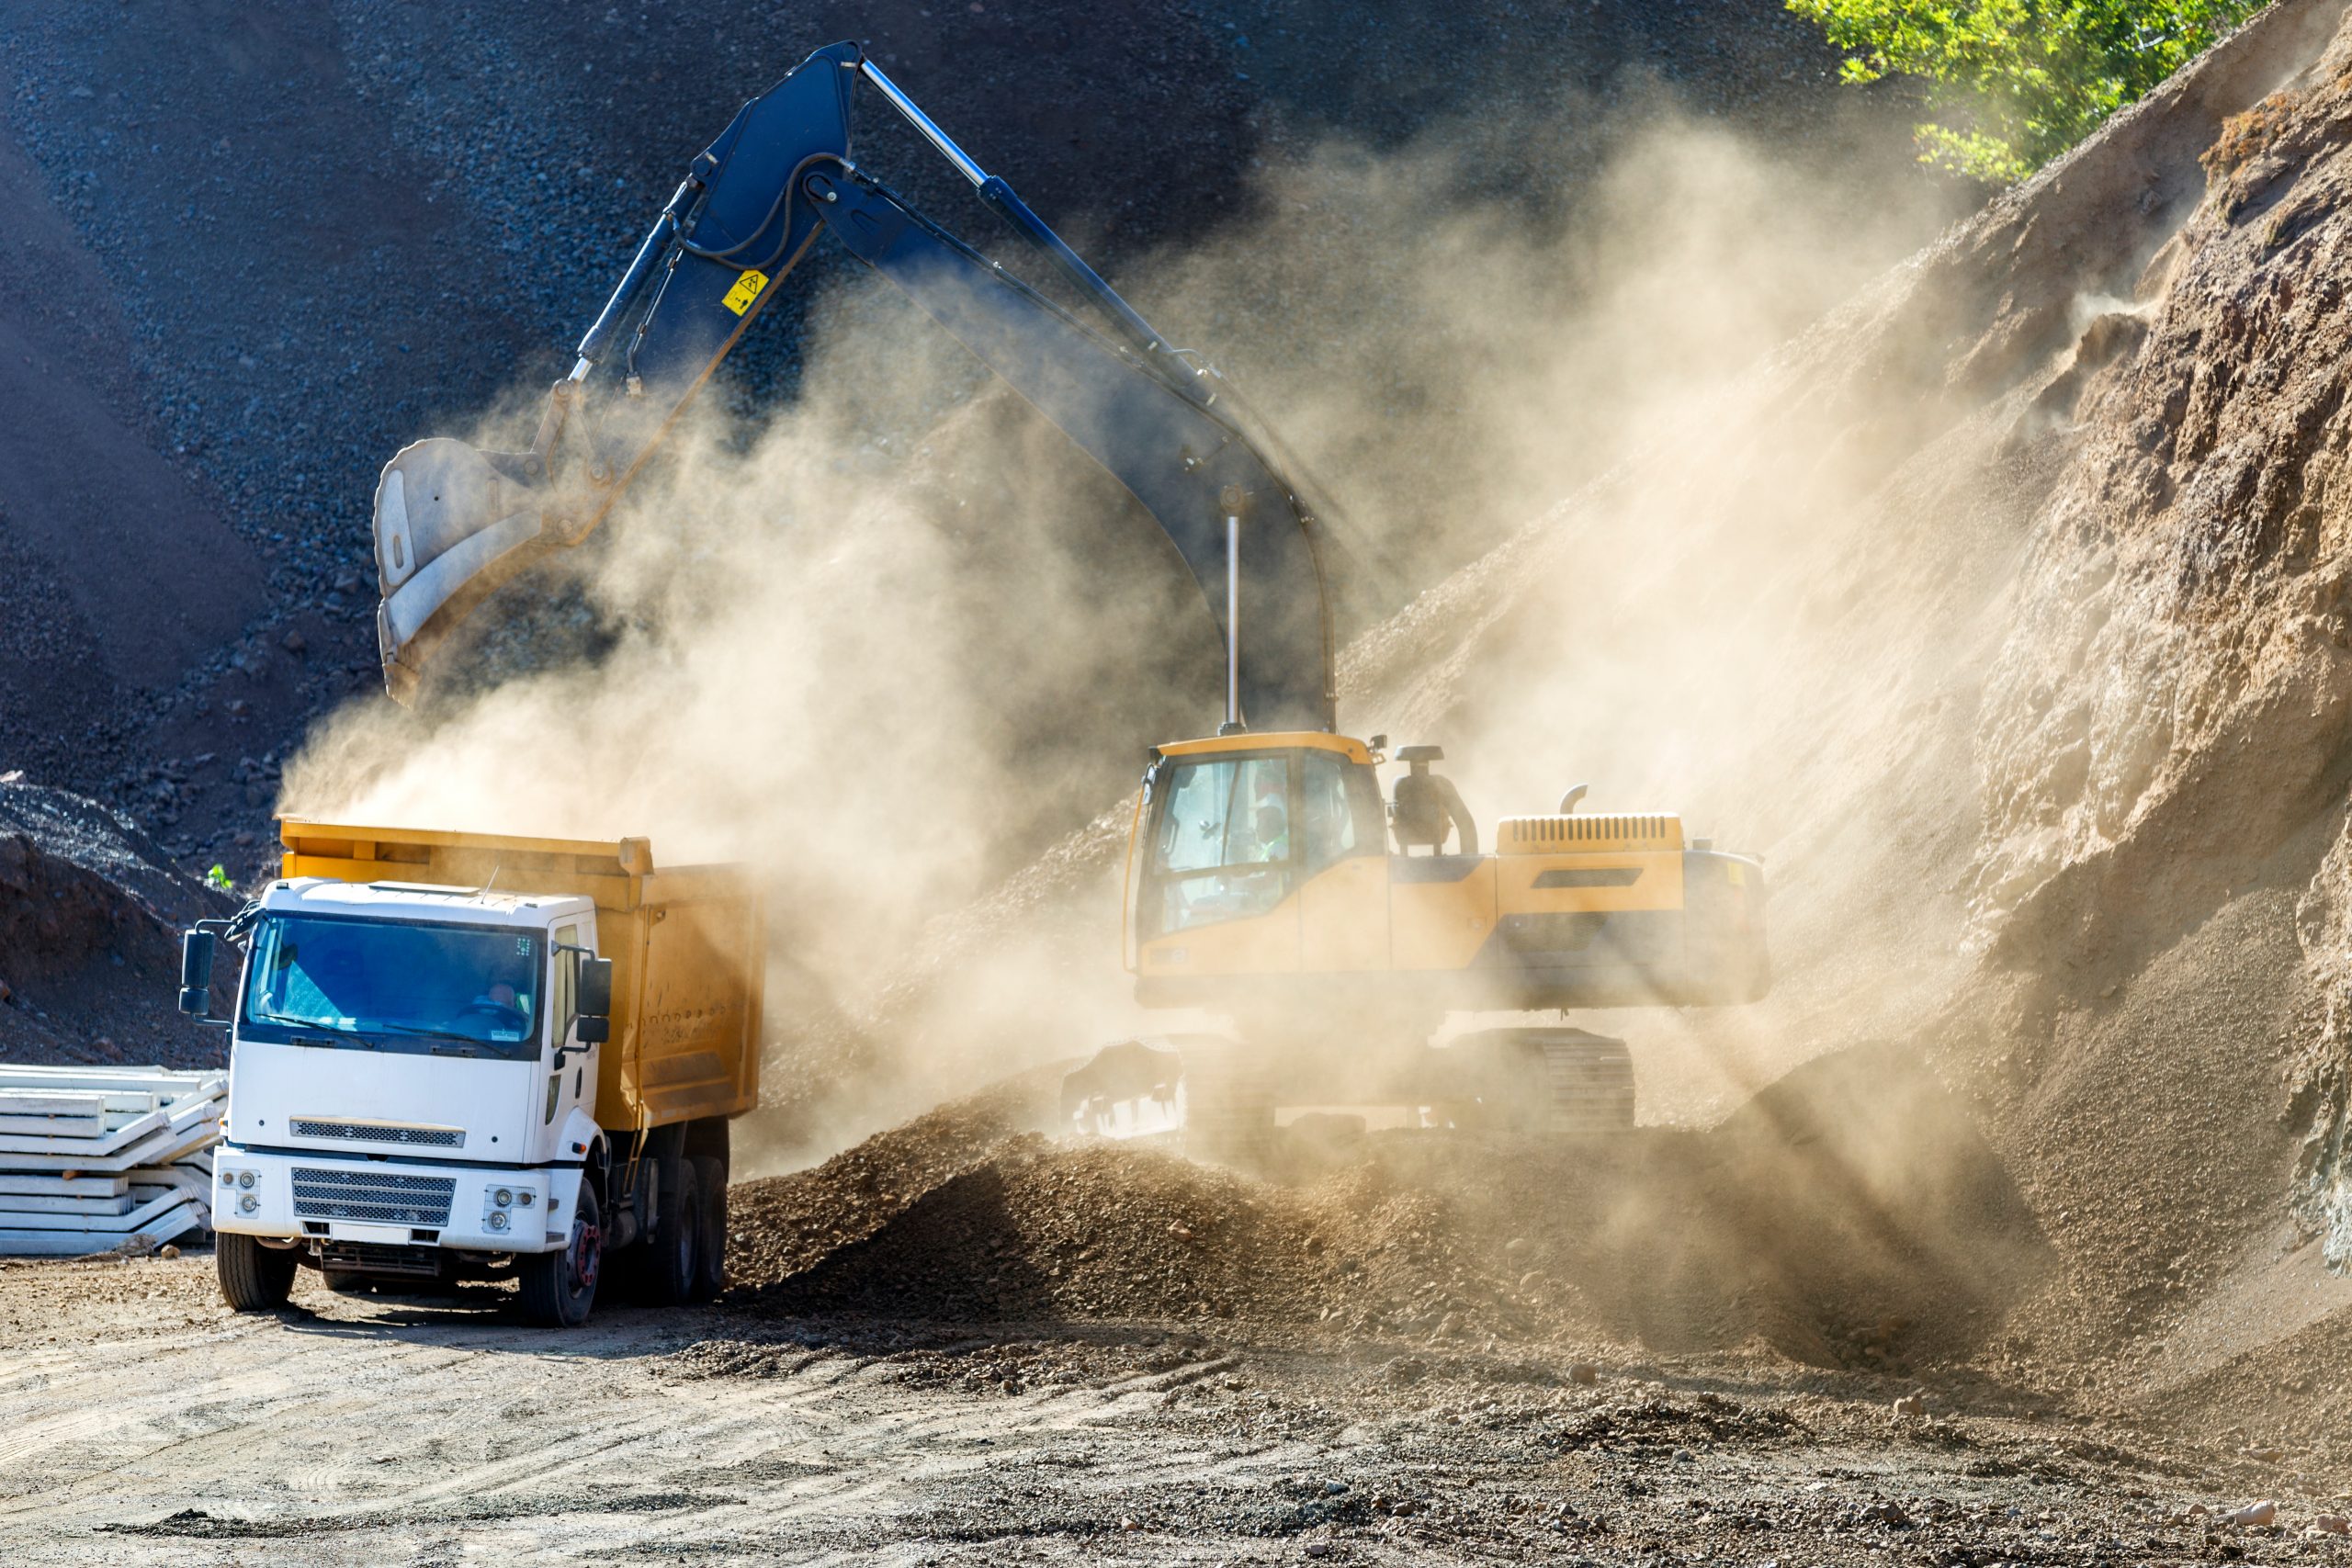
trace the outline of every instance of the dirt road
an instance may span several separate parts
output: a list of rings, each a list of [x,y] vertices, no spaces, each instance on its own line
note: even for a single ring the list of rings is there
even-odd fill
[[[454,1300],[330,1297],[308,1276],[284,1317],[236,1318],[213,1299],[208,1257],[22,1267],[0,1270],[0,1552],[15,1562],[1482,1562],[1930,1563],[2342,1561],[2352,1541],[2306,1532],[2323,1505],[2286,1465],[2101,1431],[2010,1389],[1945,1377],[1919,1422],[1890,1416],[1894,1381],[1809,1370],[1767,1353],[1597,1368],[1586,1384],[1560,1348],[1532,1345],[1441,1350],[1417,1340],[1130,1325],[997,1325],[984,1335],[868,1319],[854,1325],[775,1322],[722,1307],[680,1314],[616,1308],[577,1335],[553,1336],[517,1325],[494,1290]],[[2187,1512],[2279,1496],[2273,1526],[2232,1528]]]

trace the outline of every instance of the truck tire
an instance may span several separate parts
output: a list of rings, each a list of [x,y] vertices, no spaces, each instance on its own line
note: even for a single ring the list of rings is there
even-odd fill
[[[583,1181],[579,1189],[568,1244],[557,1252],[525,1256],[516,1261],[524,1314],[530,1322],[546,1327],[575,1327],[588,1320],[604,1265],[600,1210],[594,1189]]]
[[[695,1299],[703,1238],[704,1213],[697,1160],[680,1157],[663,1174],[665,1179],[657,1207],[655,1226],[643,1264],[643,1290],[648,1303],[664,1307],[684,1304]],[[667,1179],[674,1170],[675,1180]]]
[[[255,1237],[242,1233],[221,1233],[216,1240],[216,1267],[222,1296],[233,1312],[249,1313],[275,1311],[286,1306],[298,1266],[296,1250],[266,1247]]]
[[[338,1295],[350,1296],[368,1295],[374,1293],[375,1280],[372,1276],[355,1271],[321,1269],[322,1281],[328,1291]]]
[[[715,1300],[724,1287],[728,1231],[726,1161],[715,1156],[698,1156],[691,1161],[697,1170],[701,1193],[703,1225],[695,1287],[690,1299],[699,1303]]]

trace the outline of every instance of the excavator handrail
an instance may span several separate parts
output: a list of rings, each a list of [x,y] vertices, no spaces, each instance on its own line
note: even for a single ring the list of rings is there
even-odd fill
[[[1131,975],[1136,972],[1130,948],[1131,920],[1136,856],[1145,805],[1151,789],[1151,773],[1147,771],[1145,781],[1135,793],[1123,873],[1120,934],[1120,954],[1122,968]]]

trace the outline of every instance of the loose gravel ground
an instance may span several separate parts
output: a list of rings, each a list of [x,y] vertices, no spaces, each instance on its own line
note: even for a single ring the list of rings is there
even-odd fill
[[[965,1325],[884,1316],[775,1319],[728,1306],[681,1313],[611,1308],[578,1334],[548,1335],[514,1321],[511,1292],[475,1288],[456,1298],[334,1298],[306,1279],[285,1314],[238,1318],[218,1304],[207,1257],[0,1267],[0,1549],[21,1563],[662,1561],[948,1562],[1472,1562],[1932,1564],[2342,1562],[2352,1546],[2316,1529],[2341,1483],[2188,1437],[2110,1427],[2014,1386],[1931,1379],[1919,1419],[1891,1414],[1918,1382],[1812,1369],[1768,1353],[1579,1358],[1546,1343],[1435,1349],[1415,1336],[1315,1337],[1218,1324],[1029,1322]],[[2268,1524],[2223,1524],[2227,1511],[2273,1500]]]

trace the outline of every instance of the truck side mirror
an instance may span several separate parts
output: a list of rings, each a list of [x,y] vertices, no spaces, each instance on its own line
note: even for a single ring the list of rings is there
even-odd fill
[[[583,958],[581,962],[577,977],[577,1010],[583,1017],[608,1018],[612,1010],[614,963],[608,958]]]
[[[215,953],[215,934],[209,931],[191,930],[184,933],[178,1010],[191,1017],[202,1018],[209,1015],[210,986]]]
[[[575,1020],[575,1037],[580,1045],[601,1044],[610,1040],[610,1022],[607,1016],[582,1014]]]

